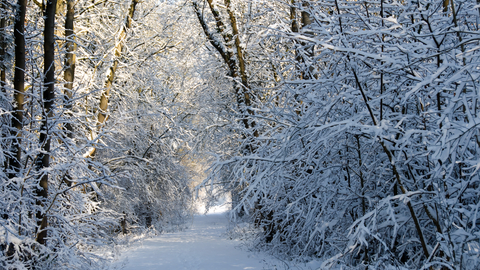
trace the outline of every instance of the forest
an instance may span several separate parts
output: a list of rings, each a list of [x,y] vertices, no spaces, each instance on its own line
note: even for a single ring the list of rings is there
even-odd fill
[[[75,0],[0,0],[0,269],[103,269],[109,259],[99,255],[99,250],[120,246],[122,237],[152,230],[158,233],[181,230],[194,213],[197,194],[205,191],[211,204],[226,194],[232,198],[231,224],[243,224],[236,230],[251,248],[293,261],[322,260],[322,269],[480,269],[480,2],[471,0]]]

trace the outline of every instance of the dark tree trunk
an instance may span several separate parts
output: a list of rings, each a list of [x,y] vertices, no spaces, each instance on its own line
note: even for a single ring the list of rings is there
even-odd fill
[[[5,64],[6,44],[6,31],[5,33],[6,21],[5,17],[6,11],[5,13],[6,6],[4,2],[6,0],[1,0],[0,2],[0,6],[2,17],[0,20],[0,90],[4,95],[5,93],[5,87],[4,89],[6,76],[5,68]]]
[[[5,29],[6,25],[6,7],[5,0],[0,0],[0,13],[2,17],[0,20],[0,95],[3,95],[0,99],[0,106],[2,106],[4,110],[10,110],[8,102],[6,99],[6,90],[5,86],[6,74],[6,39],[6,33]],[[8,156],[8,144],[3,139],[2,150],[5,158]],[[6,124],[9,125],[9,118],[5,116],[1,116],[2,125]],[[7,131],[1,127],[1,137],[3,138],[8,136]],[[6,158],[3,165],[4,172],[6,171],[8,164]]]
[[[27,0],[18,0],[17,5],[17,10],[15,15],[14,30],[15,56],[14,87],[14,96],[15,102],[12,113],[11,134],[15,138],[12,143],[11,155],[9,157],[9,172],[8,174],[9,178],[13,178],[17,176],[20,171],[21,152],[22,154],[21,145],[21,132],[23,128],[24,101],[25,75],[25,69],[26,65],[25,50],[24,25],[26,12]]]
[[[73,85],[75,73],[75,49],[74,22],[74,12],[75,0],[67,0],[67,12],[65,22],[66,53],[65,58],[65,69],[64,73],[65,87],[65,101],[66,99],[65,108],[66,110],[70,110],[72,107],[71,101],[73,96]],[[70,122],[66,124],[67,135],[69,138],[73,138],[73,128]]]
[[[42,151],[37,158],[37,170],[41,173],[39,187],[36,191],[37,201],[37,205],[43,206],[44,202],[43,202],[48,196],[48,174],[44,172],[42,174],[41,170],[50,166],[50,152],[51,140],[49,126],[49,121],[51,121],[55,95],[54,87],[55,77],[55,67],[54,38],[55,20],[56,0],[48,0],[46,4],[45,14],[44,43],[44,71],[43,106],[42,124],[40,130],[40,143]],[[38,229],[36,239],[39,244],[45,244],[46,242],[48,220],[46,214],[39,211],[36,213]]]
[[[65,48],[66,46],[65,63],[65,68],[64,75],[65,85],[64,99],[65,101],[64,106],[67,115],[71,115],[72,102],[73,94],[73,84],[75,76],[75,67],[76,63],[75,52],[76,48],[74,30],[74,26],[75,0],[67,0],[67,11],[65,21],[65,37],[66,41]],[[66,134],[68,138],[72,139],[74,134],[72,123],[68,121],[65,125]],[[63,180],[69,187],[73,185],[70,174],[67,173]]]

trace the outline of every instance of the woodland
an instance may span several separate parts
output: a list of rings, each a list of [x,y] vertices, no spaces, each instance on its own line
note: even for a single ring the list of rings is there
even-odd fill
[[[210,204],[227,193],[232,199],[231,221],[239,238],[246,239],[250,247],[292,261],[322,260],[322,269],[480,269],[480,31],[480,2],[471,0],[59,0],[0,0],[0,269],[103,269],[110,259],[100,256],[98,250],[114,248],[125,235],[180,230],[194,212],[194,201],[199,191],[207,192]]]

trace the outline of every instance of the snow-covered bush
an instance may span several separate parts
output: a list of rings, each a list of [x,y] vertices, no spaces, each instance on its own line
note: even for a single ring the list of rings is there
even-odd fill
[[[70,17],[66,13],[65,1],[39,1],[15,1],[5,0],[0,2],[1,14],[8,22],[0,28],[0,37],[19,42],[14,46],[0,47],[6,49],[8,57],[1,55],[1,69],[8,75],[1,79],[2,115],[0,191],[0,269],[102,269],[106,260],[98,250],[113,245],[127,214],[129,218],[145,217],[141,226],[147,226],[146,218],[159,229],[178,227],[190,214],[189,174],[181,163],[182,154],[187,153],[188,147],[184,142],[188,136],[179,126],[188,108],[168,110],[177,85],[162,90],[161,76],[167,77],[165,69],[153,73],[144,69],[155,68],[156,56],[171,47],[170,40],[178,25],[171,23],[160,29],[156,27],[162,14],[177,7],[172,3],[129,1],[68,1]],[[66,20],[74,21],[73,34],[64,34]],[[77,67],[70,80],[63,76],[65,70]],[[25,68],[20,68],[22,55],[26,55]],[[25,26],[25,35],[13,27]],[[25,11],[25,19],[20,18],[21,9]],[[162,134],[166,129],[170,132],[166,138]],[[56,72],[48,82],[50,71]],[[51,45],[46,41],[51,36]]]
[[[478,7],[471,1],[400,1],[296,1],[282,10],[295,11],[290,19],[302,15],[301,29],[295,31],[290,25],[297,22],[280,18],[270,28],[260,27],[264,45],[269,45],[271,64],[282,79],[263,101],[257,100],[255,114],[251,118],[257,125],[259,136],[246,138],[256,146],[255,151],[217,162],[209,180],[215,182],[226,164],[230,167],[232,187],[243,185],[242,202],[235,210],[246,209],[251,219],[262,231],[255,245],[295,258],[308,256],[324,258],[324,268],[339,263],[352,267],[372,266],[376,268],[385,268],[390,265],[412,269],[442,268],[453,269],[475,269],[479,267],[479,174],[479,108]]]

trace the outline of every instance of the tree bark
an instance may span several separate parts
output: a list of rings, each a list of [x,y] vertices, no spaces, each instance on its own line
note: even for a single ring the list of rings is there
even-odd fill
[[[0,0],[0,8],[2,13],[2,17],[0,20],[0,90],[4,95],[6,91],[5,88],[5,81],[6,77],[5,66],[6,43],[6,37],[5,39],[6,34],[5,29],[6,26],[5,11],[6,8],[4,0]]]
[[[67,0],[67,11],[65,19],[65,39],[66,41],[65,46],[66,50],[64,62],[65,61],[64,79],[65,81],[64,90],[64,108],[66,111],[66,115],[71,115],[73,92],[73,84],[75,76],[75,69],[76,61],[75,52],[76,48],[74,30],[74,26],[75,0]],[[68,138],[72,139],[74,134],[72,123],[68,121],[65,125],[66,135]],[[62,181],[63,181],[69,186],[73,185],[70,174],[67,173]],[[58,11],[58,5],[57,6],[57,13]]]
[[[195,12],[202,28],[207,38],[207,39],[214,48],[218,51],[222,58],[229,68],[229,76],[231,73],[231,68],[229,65],[229,58],[227,50],[224,47],[214,36],[210,31],[206,22],[203,17],[203,14],[200,10],[196,1],[192,1],[192,4]],[[222,28],[218,27],[219,26],[219,22],[217,22],[217,29],[221,34]],[[220,24],[223,25],[223,24],[220,20]]]
[[[247,129],[255,127],[255,121],[248,121],[246,114],[253,115],[253,111],[249,108],[252,104],[252,103],[249,91],[250,90],[247,77],[244,57],[243,52],[240,41],[240,37],[238,29],[237,22],[236,18],[231,7],[231,0],[224,0],[224,1],[229,18],[232,31],[233,37],[236,53],[236,62],[238,65],[239,76],[241,81],[241,86],[237,82],[237,87],[236,91],[240,101],[239,103],[239,107],[246,106],[246,111],[241,112],[246,115],[243,120],[245,128]],[[258,132],[254,130],[254,136],[258,138]],[[250,146],[250,151],[253,152],[253,148]]]
[[[55,96],[54,84],[55,82],[55,52],[54,39],[56,0],[47,0],[46,7],[44,17],[45,17],[44,34],[44,72],[43,101],[43,107],[42,124],[40,130],[40,138],[39,142],[41,146],[41,152],[37,158],[36,168],[41,174],[39,185],[36,191],[36,205],[43,206],[45,198],[48,198],[48,174],[45,172],[41,172],[41,170],[50,166],[50,152],[51,140],[49,126],[50,119],[53,115],[53,108]],[[36,214],[38,227],[36,241],[41,244],[46,244],[48,220],[45,213],[38,211]]]
[[[123,50],[124,44],[126,37],[126,33],[127,29],[131,28],[132,21],[134,16],[136,6],[140,0],[133,0],[130,6],[128,14],[125,22],[119,35],[117,43],[114,49],[115,54],[115,58],[112,65],[109,69],[107,76],[107,79],[104,86],[104,90],[101,95],[100,102],[99,110],[97,122],[97,128],[99,129],[103,126],[105,122],[107,117],[108,103],[108,98],[109,98],[112,85],[115,79],[115,74],[118,66],[119,60],[118,58],[120,57]]]
[[[74,12],[75,0],[67,0],[67,10],[65,22],[65,36],[66,40],[65,69],[64,73],[65,87],[65,104],[64,106],[67,111],[71,109],[72,107],[71,101],[73,96],[73,85],[75,73],[75,51],[76,47],[75,43],[74,26]],[[73,136],[73,128],[71,123],[67,123],[65,127],[67,131],[67,136],[72,139]]]
[[[5,83],[6,77],[6,61],[5,57],[6,53],[6,31],[5,33],[6,21],[5,17],[6,15],[6,9],[5,0],[0,0],[0,7],[2,19],[1,17],[0,22],[0,95],[3,95],[0,101],[2,105],[7,110],[5,104],[7,104]],[[2,150],[4,157],[8,157],[7,144],[2,144],[3,149]],[[4,173],[8,166],[7,159],[4,159],[3,169]],[[6,132],[2,127],[0,136],[3,138],[7,136]],[[2,118],[2,123],[8,122],[8,118],[4,116]]]
[[[22,154],[21,145],[21,139],[23,126],[24,102],[25,76],[26,59],[25,56],[25,40],[24,33],[25,27],[24,25],[26,13],[27,0],[18,0],[17,4],[17,8],[15,16],[14,29],[15,57],[14,86],[14,98],[15,102],[12,114],[12,118],[11,127],[12,127],[11,134],[13,138],[11,154],[9,157],[9,170],[8,177],[13,178],[17,176],[20,171],[21,152]]]
[[[239,68],[241,81],[244,89],[248,89],[248,84],[244,59],[242,47],[241,48],[239,33],[235,15],[231,9],[231,1],[229,0],[224,0],[225,3],[229,17],[233,35],[234,39],[234,44],[236,49],[237,59],[238,64]],[[245,105],[250,106],[250,99],[247,92],[246,94],[245,92]]]
[[[231,35],[225,31],[226,27],[222,20],[218,11],[215,7],[212,0],[207,0],[208,4],[216,23],[217,33],[223,37],[224,44],[219,44],[219,40],[211,33],[203,16],[203,14],[200,10],[197,3],[193,0],[193,6],[205,34],[212,45],[220,54],[228,68],[228,73],[234,81],[234,88],[238,106],[239,106],[243,115],[252,115],[253,111],[249,108],[252,104],[250,95],[245,62],[243,54],[243,50],[241,46],[238,28],[236,18],[231,7],[231,0],[224,0],[232,30]],[[255,126],[255,122],[251,121],[249,122],[246,116],[242,121],[244,126],[247,130]],[[236,59],[231,49],[232,49],[232,40],[234,44],[236,53]],[[258,136],[258,132],[254,130],[253,134],[256,138]],[[253,152],[253,148],[249,147],[251,152]],[[240,79],[240,83],[236,79]]]
[[[107,115],[109,101],[108,102],[112,86],[115,79],[115,74],[118,67],[119,59],[123,50],[124,44],[126,38],[127,30],[131,28],[134,15],[135,14],[136,6],[141,0],[132,0],[128,13],[126,17],[120,33],[116,44],[114,48],[114,60],[108,71],[106,80],[104,85],[104,89],[101,95],[100,99],[99,110],[97,118],[97,131],[99,131],[104,125],[107,119],[108,113]],[[96,148],[92,146],[88,152],[83,155],[86,158],[91,158],[95,156]]]
[[[132,26],[132,21],[135,14],[135,9],[140,0],[132,0],[128,13],[126,17],[118,38],[117,43],[113,49],[115,53],[113,62],[108,71],[107,75],[107,79],[105,82],[104,89],[100,98],[100,102],[98,110],[97,123],[97,132],[104,126],[107,119],[108,103],[108,99],[110,96],[110,92],[112,89],[113,82],[115,81],[115,73],[117,70],[119,59],[122,54],[124,43],[127,36],[127,29],[130,29]],[[97,148],[91,147],[88,152],[83,155],[86,158],[90,158],[94,157],[97,150]]]

